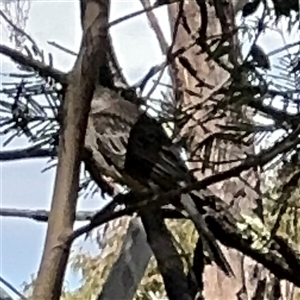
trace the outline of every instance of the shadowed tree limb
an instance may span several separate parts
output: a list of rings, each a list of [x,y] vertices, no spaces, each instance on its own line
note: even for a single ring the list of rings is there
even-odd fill
[[[97,300],[106,300],[117,299],[128,300],[133,298],[145,272],[152,254],[152,252],[146,240],[146,234],[142,224],[139,218],[132,218],[129,224],[120,254],[117,260],[112,267],[109,275],[103,286],[103,288]],[[118,282],[118,288],[116,288],[116,282]]]
[[[13,59],[15,62],[27,67],[31,68],[43,77],[51,77],[57,81],[63,84],[67,84],[67,75],[64,73],[50,66],[48,66],[43,63],[39,61],[22,54],[18,51],[4,45],[0,45],[0,53]]]
[[[25,209],[5,208],[0,208],[0,216],[3,217],[13,217],[31,219],[35,221],[42,222],[47,222],[49,217],[49,211],[45,210],[35,210]],[[95,215],[95,211],[77,211],[76,214],[75,220],[78,221],[89,221]]]
[[[204,200],[203,207],[207,212],[206,222],[208,223],[209,228],[217,239],[224,245],[242,252],[255,260],[267,268],[278,278],[287,280],[300,287],[300,257],[298,252],[285,240],[276,235],[262,250],[253,247],[251,224],[246,223],[242,216],[238,215],[233,216],[230,211],[230,207],[224,202],[214,195],[207,195]],[[148,210],[152,207],[164,205],[168,198],[167,193],[158,195],[156,199],[150,199],[142,195],[140,197],[141,201],[133,204],[122,210],[115,211],[113,206],[108,205],[93,217],[90,224],[84,226],[73,232],[68,241],[69,244],[78,237],[107,222],[125,215],[132,215],[135,211],[144,210]],[[163,217],[173,217],[172,211],[163,209]],[[238,224],[243,224],[250,227],[245,231],[241,231]],[[181,217],[178,215],[174,214],[174,217]],[[117,199],[113,203],[120,201]],[[131,267],[135,267],[133,263]],[[119,263],[119,266],[123,264]]]
[[[189,286],[188,279],[184,272],[183,263],[174,244],[172,235],[167,228],[160,210],[154,208],[146,207],[145,212],[146,213],[140,212],[142,222],[147,233],[147,240],[150,245],[155,257],[157,261],[158,268],[163,278],[164,283],[167,295],[170,300],[192,300],[193,298]],[[150,215],[149,211],[153,212]]]
[[[41,263],[33,292],[32,299],[37,300],[58,300],[61,295],[61,291],[62,283],[67,262],[69,256],[70,244],[65,247],[58,247],[72,230],[75,217],[75,213],[79,187],[79,180],[80,154],[82,150],[87,124],[88,115],[95,85],[99,75],[99,70],[106,62],[107,29],[109,10],[109,0],[96,1],[83,0],[86,8],[83,14],[83,35],[80,52],[74,67],[70,75],[70,83],[67,89],[63,110],[63,122],[61,129],[58,156],[58,163],[53,198],[49,218],[47,234]]]
[[[57,152],[53,149],[41,149],[41,145],[36,145],[38,146],[34,146],[22,149],[16,150],[14,150],[0,151],[0,161],[11,161],[20,159],[37,158],[47,158],[51,157],[56,156]]]

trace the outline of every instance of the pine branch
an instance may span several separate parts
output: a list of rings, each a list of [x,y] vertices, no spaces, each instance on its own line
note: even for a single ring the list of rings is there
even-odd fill
[[[46,158],[53,157],[57,155],[56,151],[53,149],[43,149],[42,150],[40,146],[33,146],[23,149],[2,151],[0,151],[0,161],[10,161],[22,159],[41,158]]]
[[[62,84],[66,84],[67,82],[67,75],[64,73],[51,67],[46,65],[41,62],[23,54],[18,51],[15,50],[4,45],[0,45],[0,53],[10,58],[15,62],[27,67],[31,68],[39,74],[40,76],[45,77],[51,77]]]
[[[239,214],[232,215],[229,205],[214,195],[203,195],[203,203],[199,203],[207,213],[205,219],[215,237],[224,245],[237,250],[249,256],[267,268],[278,278],[287,280],[300,287],[300,257],[298,252],[286,241],[276,235],[269,242],[267,237],[262,236],[262,247],[253,247],[253,233],[257,234],[249,223]],[[91,219],[91,223],[76,230],[69,236],[68,243],[71,243],[74,239],[107,222],[125,215],[132,215],[135,211],[144,210],[148,210],[152,207],[158,207],[165,204],[166,199],[163,195],[158,195],[156,199],[150,198],[146,196],[140,196],[141,201],[133,204],[122,210],[115,211],[113,206],[109,205]],[[119,196],[112,202],[115,204],[120,201]],[[241,230],[240,225],[246,228],[246,230]],[[126,198],[126,195],[121,196]]]

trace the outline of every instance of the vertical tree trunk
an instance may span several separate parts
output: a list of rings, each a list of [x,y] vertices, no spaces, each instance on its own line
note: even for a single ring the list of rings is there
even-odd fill
[[[265,284],[266,272],[262,267],[250,259],[242,255],[235,250],[222,248],[227,258],[233,269],[236,276],[235,278],[229,278],[214,265],[206,267],[204,279],[204,298],[207,300],[264,299],[264,288],[262,295],[255,298],[252,297],[258,292],[258,288]],[[183,92],[183,96],[181,100],[183,107],[194,105],[203,102],[211,93],[214,88],[221,85],[229,78],[230,74],[211,60],[207,59],[208,57],[205,51],[199,54],[201,49],[197,44],[181,55],[186,58],[197,71],[197,77],[212,87],[208,88],[205,84],[199,87],[199,83],[177,60],[177,74],[180,84],[176,87]],[[212,191],[227,202],[230,202],[237,211],[251,214],[255,209],[260,215],[262,214],[261,205],[259,202],[259,181],[258,174],[253,171],[243,173],[243,180],[236,178],[221,182],[211,187]],[[174,50],[188,45],[192,43],[191,35],[197,33],[202,22],[199,7],[194,0],[185,1],[184,7],[184,11],[187,22],[191,30],[192,34],[188,34],[181,24],[178,28],[176,42],[174,46]],[[194,119],[189,122],[182,130],[182,136],[186,137],[189,142],[190,152],[193,153],[199,142],[210,133],[205,132],[201,126],[196,126],[192,128],[196,121],[203,119],[206,112],[200,109],[196,114]],[[216,16],[214,7],[207,4],[208,15],[207,38],[208,36],[221,34],[221,26],[219,20]],[[254,145],[247,149],[238,149],[236,147],[225,145],[226,159],[236,158],[246,152],[250,153],[254,153]],[[174,33],[175,26],[180,4],[175,3],[169,6],[169,13],[171,25]],[[212,133],[217,130],[215,121],[210,121],[204,125]],[[216,161],[222,150],[219,146],[213,149],[212,160]],[[233,17],[227,22],[234,25],[234,18],[230,5],[224,9]],[[204,174],[201,172],[196,173],[198,178],[213,173],[213,170],[207,169]],[[196,93],[201,97],[196,97],[184,92],[184,87]],[[190,163],[190,168],[201,167],[198,163]],[[229,164],[222,166],[222,170],[227,169],[233,166]],[[224,119],[222,124],[226,124],[227,119]],[[249,187],[244,183],[249,183]]]
[[[71,244],[70,246],[65,244],[66,239],[73,229],[79,186],[79,178],[81,158],[90,107],[95,85],[97,83],[99,75],[99,70],[106,62],[107,40],[107,30],[110,2],[109,0],[92,1],[88,0],[81,0],[82,13],[83,35],[80,52],[69,78],[69,82],[64,103],[60,136],[58,156],[58,163],[46,237],[42,258],[33,292],[32,299],[37,300],[58,300],[61,295],[62,284],[65,272]]]
[[[128,300],[126,299],[133,299],[139,285],[152,255],[151,249],[147,242],[147,238],[142,224],[140,218],[133,218],[130,220],[126,217],[112,221],[111,223],[115,223],[120,220],[121,224],[130,222],[125,236],[120,253],[120,255],[112,267],[108,277],[98,298],[98,300],[120,299]],[[113,231],[113,227],[109,227],[109,231]],[[118,231],[123,229],[120,225]],[[116,237],[120,238],[121,233]],[[121,244],[116,241],[115,244]],[[104,251],[109,248],[105,247]],[[105,256],[105,252],[101,255]]]

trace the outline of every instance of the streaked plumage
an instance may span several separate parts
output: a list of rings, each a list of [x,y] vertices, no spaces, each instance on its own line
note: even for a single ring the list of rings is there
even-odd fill
[[[118,94],[104,87],[98,87],[95,93],[91,106],[91,111],[89,117],[87,134],[85,143],[86,148],[91,152],[99,170],[101,170],[102,174],[108,176],[121,183],[125,184],[134,191],[139,191],[155,187],[156,190],[167,191],[178,188],[195,181],[194,177],[190,174],[185,164],[180,155],[180,149],[175,145],[171,141],[160,124],[154,119],[139,111],[139,107],[123,98]],[[183,195],[180,200],[180,206],[186,210],[193,221],[203,240],[204,248],[208,251],[210,256],[227,274],[231,274],[231,269],[216,243],[212,234],[208,229],[203,218],[199,214],[194,203],[193,199],[197,198],[197,201],[201,201],[201,194],[197,193],[193,193],[193,195]]]

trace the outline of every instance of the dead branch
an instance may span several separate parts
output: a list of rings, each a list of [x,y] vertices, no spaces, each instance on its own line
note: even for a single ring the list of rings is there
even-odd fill
[[[0,151],[0,161],[9,161],[21,159],[36,158],[47,158],[56,156],[56,151],[53,149],[43,149],[38,145],[39,146],[34,146],[23,149],[18,150],[14,150]]]
[[[53,158],[57,156],[57,149],[53,147],[52,149],[44,149],[40,147],[43,145],[36,145],[24,149],[14,150],[0,151],[0,161],[11,161],[21,159],[47,158]],[[113,194],[113,190],[110,184],[106,182],[101,174],[95,165],[88,151],[84,150],[82,153],[82,159],[84,162],[86,170],[88,171],[92,178],[97,184],[100,189],[101,189],[102,195],[106,194],[112,196]]]
[[[151,6],[149,6],[143,9],[119,18],[109,23],[109,27],[111,27],[121,23],[132,18],[140,15],[144,13],[146,13],[164,5],[168,5],[172,3],[179,2],[180,0],[170,0],[168,1],[157,1]]]
[[[18,51],[8,47],[4,45],[0,45],[0,53],[9,57],[15,61],[15,62],[20,64],[31,68],[43,77],[51,77],[57,81],[63,84],[67,84],[67,75],[64,73],[51,67],[46,65],[39,61],[22,54]]]
[[[75,52],[69,49],[68,49],[61,45],[53,41],[48,41],[47,43],[52,46],[64,52],[73,56],[77,56],[79,54]]]
[[[12,27],[13,31],[14,31],[21,36],[22,36],[28,39],[32,44],[34,46],[37,48],[37,46],[35,42],[31,37],[30,35],[26,33],[26,32],[11,21],[1,9],[0,12],[0,17],[1,15],[3,19]]]
[[[168,61],[171,66],[172,67],[168,70],[172,83],[174,87],[177,79],[179,78],[175,78],[175,73],[174,71],[175,67],[175,63],[174,59],[169,59],[168,56],[170,54],[169,50],[169,46],[161,29],[157,19],[153,11],[154,10],[147,10],[146,13],[148,19],[151,26],[155,33],[161,49],[162,53],[166,56],[166,60]],[[151,7],[150,1],[148,0],[140,0],[145,10]],[[159,85],[155,81],[154,86],[155,86]],[[140,87],[142,91],[143,89],[143,85],[141,85]],[[165,63],[166,65],[169,63]]]
[[[61,124],[61,129],[58,156],[58,163],[52,204],[49,219],[46,240],[41,263],[35,284],[32,299],[37,300],[46,300],[50,299],[57,300],[60,298],[63,278],[69,254],[70,246],[64,247],[58,247],[72,230],[75,217],[75,213],[79,187],[79,179],[80,155],[83,148],[89,110],[94,88],[99,76],[99,69],[106,63],[107,29],[109,10],[109,0],[104,0],[98,1],[82,0],[84,4],[85,9],[82,13],[83,34],[80,52],[74,67],[70,75],[70,83],[67,89],[63,110],[63,124]]]
[[[168,45],[168,44],[160,27],[157,19],[153,11],[151,10],[147,10],[146,13],[146,14],[151,26],[155,33],[160,46],[161,50],[164,55],[167,55]],[[149,0],[140,0],[145,10],[152,6],[151,5]]]

